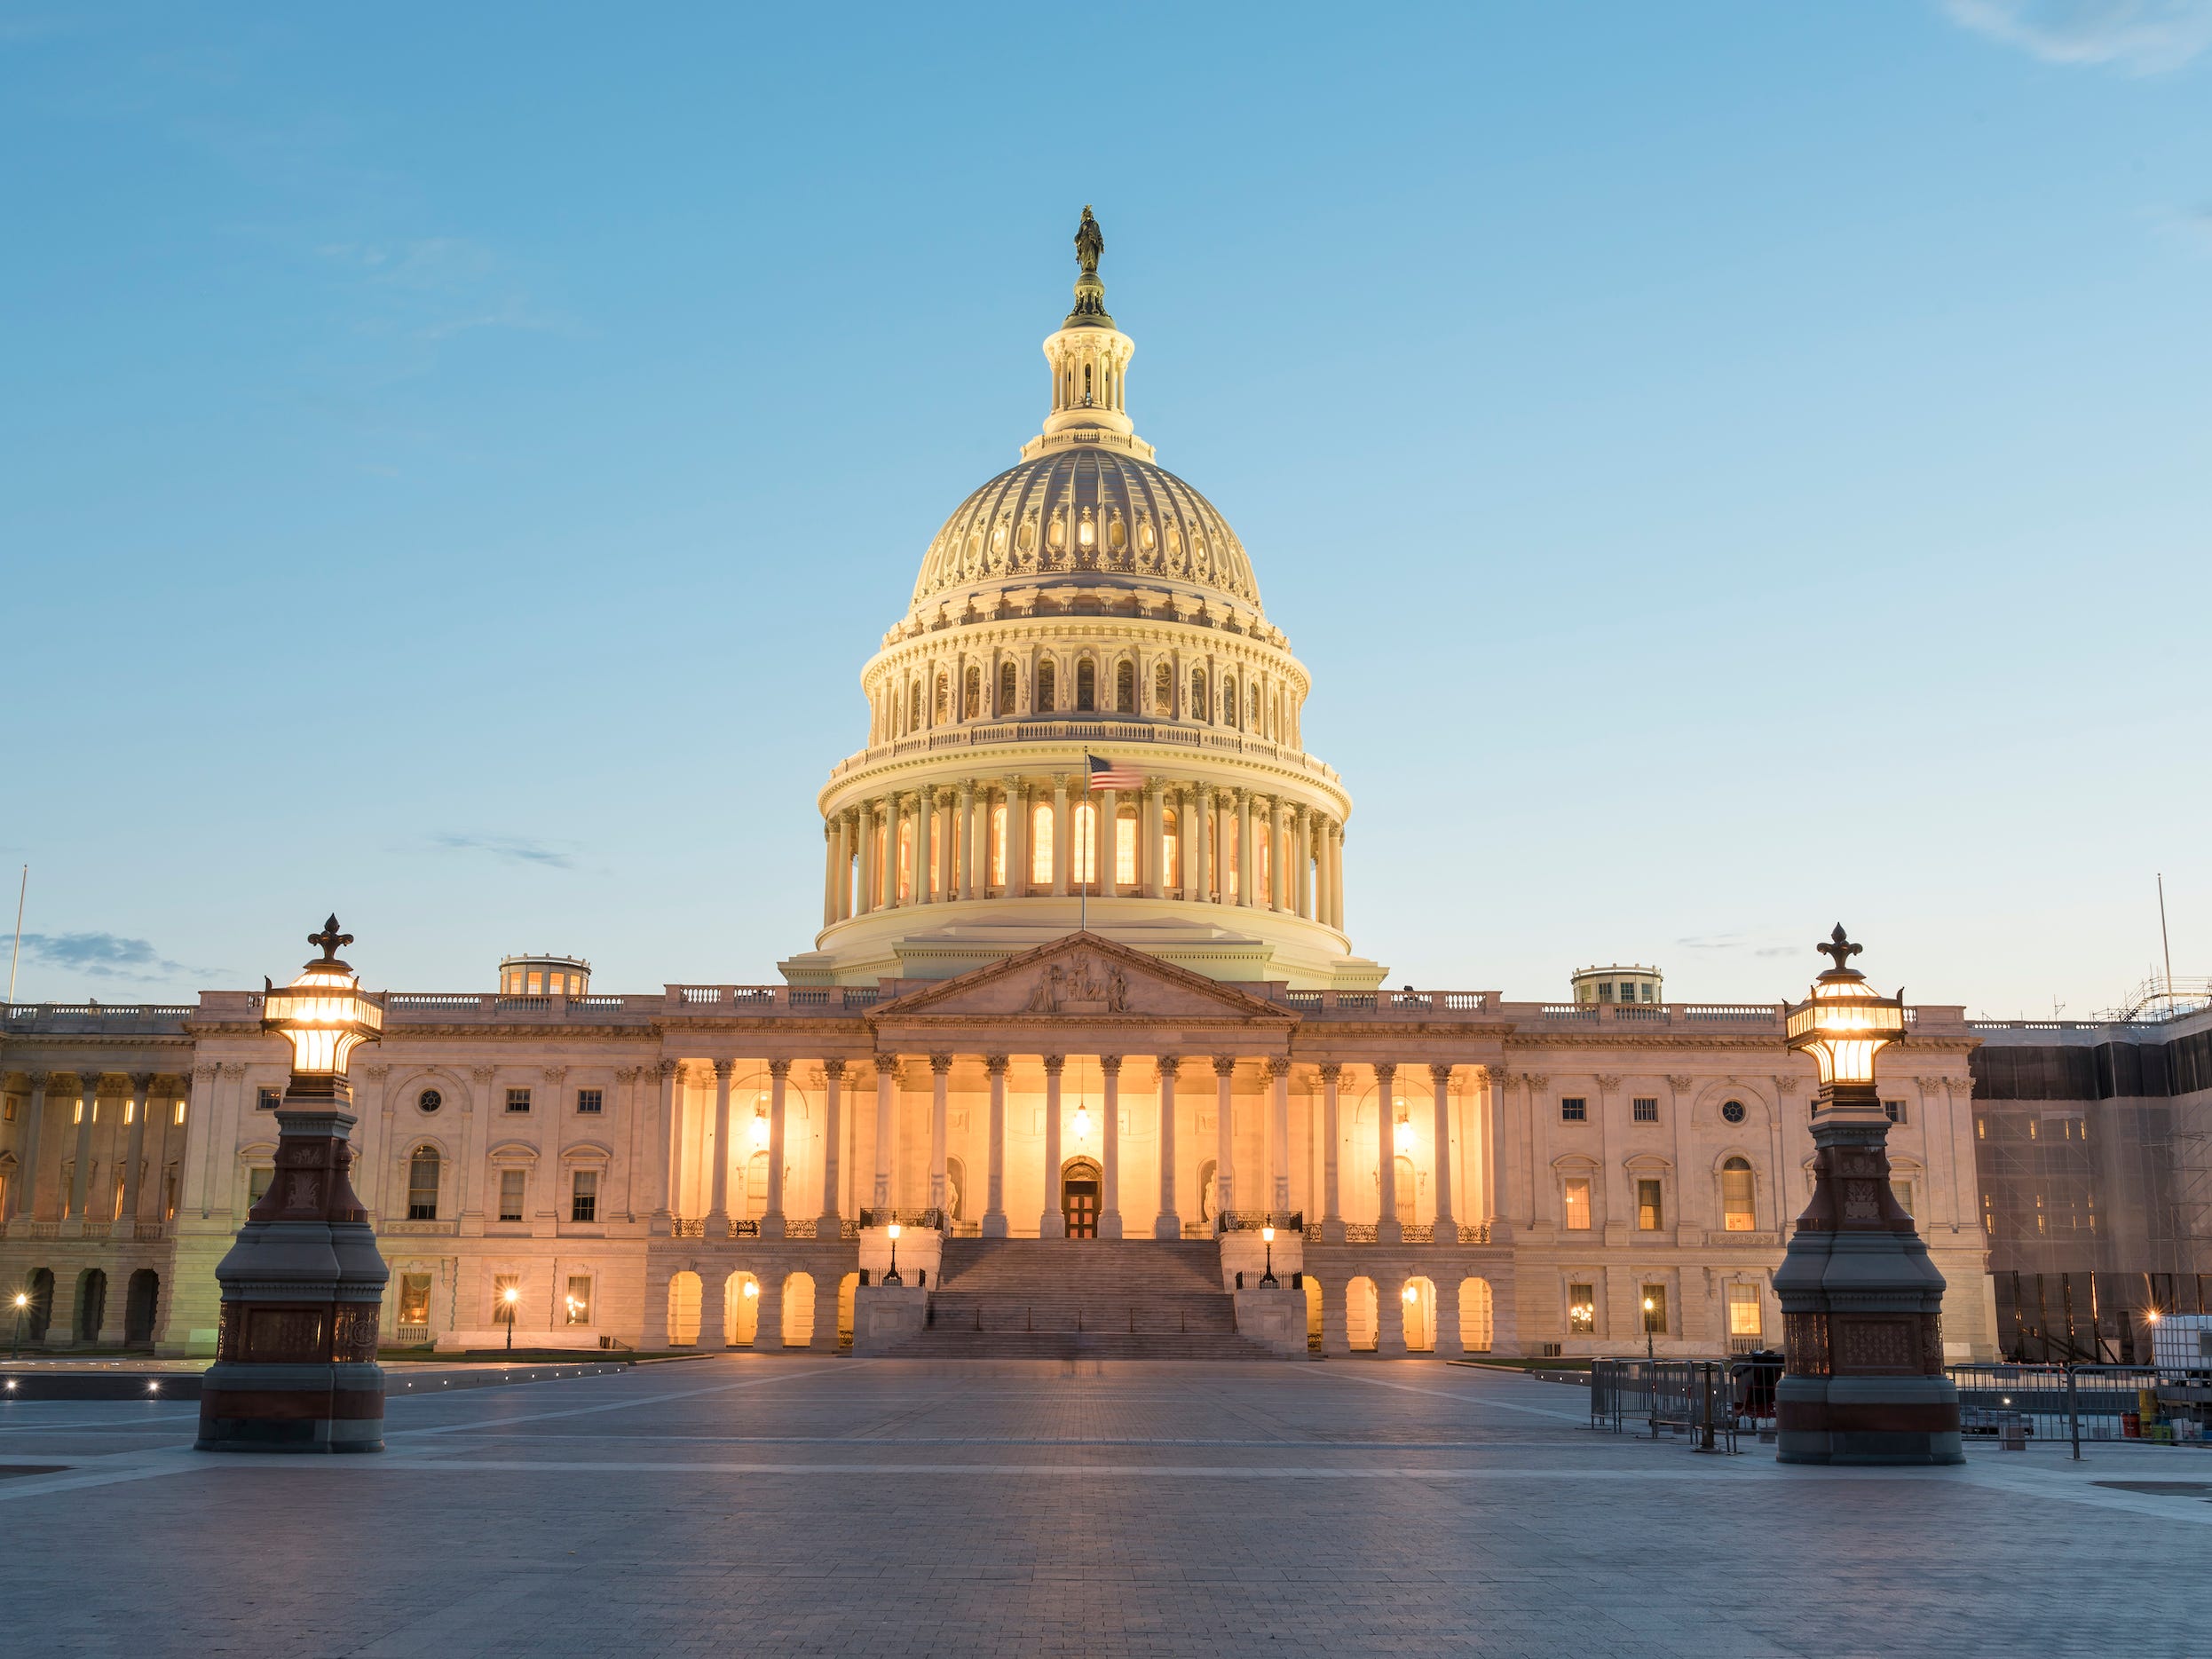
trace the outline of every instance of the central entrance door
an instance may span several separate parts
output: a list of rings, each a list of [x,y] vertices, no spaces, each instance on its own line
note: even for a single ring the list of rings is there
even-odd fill
[[[1064,1165],[1063,1179],[1063,1210],[1067,1238],[1096,1238],[1101,1204],[1102,1176],[1098,1166],[1087,1159],[1076,1159]]]

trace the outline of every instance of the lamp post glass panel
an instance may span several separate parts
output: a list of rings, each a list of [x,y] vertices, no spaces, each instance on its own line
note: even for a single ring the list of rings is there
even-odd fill
[[[265,980],[262,1030],[284,1039],[292,1050],[289,1080],[276,1115],[279,1134],[273,1175],[216,1272],[222,1297],[217,1358],[202,1380],[199,1450],[375,1452],[383,1449],[384,1379],[375,1362],[383,1292],[389,1278],[366,1211],[351,1187],[349,1056],[382,1032],[383,1009],[336,952],[353,941],[332,916],[308,941],[321,951],[285,988]]]
[[[1955,1464],[1964,1462],[1956,1390],[1944,1375],[1940,1315],[1945,1283],[1892,1188],[1886,1143],[1890,1125],[1876,1082],[1876,1055],[1907,1034],[1903,997],[1882,998],[1847,961],[1860,952],[1839,924],[1820,949],[1833,960],[1804,1001],[1787,1009],[1787,1044],[1814,1062],[1820,1087],[1813,1119],[1813,1191],[1773,1281],[1784,1314],[1785,1373],[1777,1389],[1778,1460],[1821,1464]]]
[[[504,1319],[507,1327],[505,1350],[510,1355],[513,1350],[514,1330],[520,1297],[519,1288],[510,1285],[502,1292]]]
[[[1647,1295],[1642,1303],[1647,1337],[1647,1363],[1655,1361],[1655,1333],[1652,1316],[1655,1310],[1655,1301]]]

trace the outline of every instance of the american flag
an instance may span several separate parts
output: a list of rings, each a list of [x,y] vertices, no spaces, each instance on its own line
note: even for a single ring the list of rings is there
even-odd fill
[[[1142,773],[1132,765],[1116,762],[1095,755],[1086,755],[1088,770],[1087,788],[1094,790],[1128,790],[1141,787],[1144,780]]]

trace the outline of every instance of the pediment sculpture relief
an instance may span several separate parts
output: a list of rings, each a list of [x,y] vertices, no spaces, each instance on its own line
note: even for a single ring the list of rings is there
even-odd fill
[[[1123,1013],[1127,1009],[1127,981],[1119,966],[1110,963],[1102,965],[1087,953],[1075,955],[1067,963],[1049,963],[1040,971],[1023,1011],[1033,1013],[1083,1012]]]

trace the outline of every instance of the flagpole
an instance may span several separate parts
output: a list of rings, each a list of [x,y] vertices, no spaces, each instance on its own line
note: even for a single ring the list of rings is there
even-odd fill
[[[23,865],[19,890],[19,905],[11,963],[7,1003],[12,1007],[14,1001],[17,974],[17,965],[19,960],[25,898],[28,882],[28,864]]]
[[[1079,907],[1079,931],[1087,931],[1087,881],[1078,881]],[[1085,792],[1085,807],[1090,807],[1091,776],[1090,754],[1086,747],[1083,750]],[[1094,812],[1094,842],[1095,847],[1096,836],[1095,814]]]

